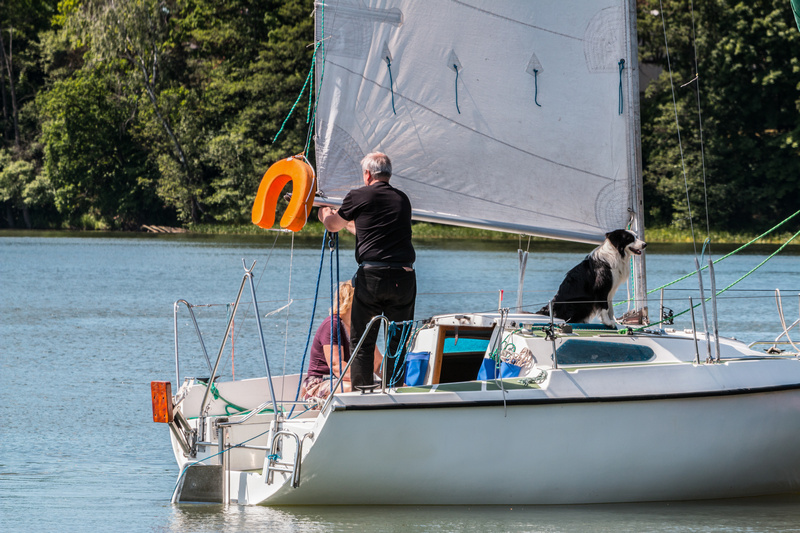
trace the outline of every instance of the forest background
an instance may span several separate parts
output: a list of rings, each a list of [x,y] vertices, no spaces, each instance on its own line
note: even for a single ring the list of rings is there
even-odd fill
[[[252,202],[263,172],[277,159],[303,151],[308,133],[306,96],[288,116],[307,78],[313,57],[313,0],[0,0],[0,84],[3,112],[0,130],[0,228],[139,230],[143,224],[191,227],[249,224]],[[639,59],[643,72],[653,78],[642,89],[641,112],[646,227],[682,229],[689,227],[689,197],[692,221],[722,232],[759,233],[800,210],[800,37],[789,0],[638,0]]]

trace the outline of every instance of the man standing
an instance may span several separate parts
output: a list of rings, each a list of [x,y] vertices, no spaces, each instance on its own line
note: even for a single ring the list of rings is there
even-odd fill
[[[353,283],[355,290],[351,313],[351,352],[352,354],[368,323],[374,316],[384,314],[390,321],[399,322],[413,319],[416,293],[416,279],[413,267],[415,251],[411,242],[411,205],[407,195],[388,184],[392,171],[390,159],[383,153],[375,152],[367,155],[361,162],[365,186],[351,191],[346,195],[338,211],[327,207],[319,208],[319,219],[329,231],[336,232],[345,227],[356,235],[355,257],[359,267]],[[353,387],[373,384],[374,348],[379,328],[373,325],[359,352],[354,354],[350,372]],[[385,357],[384,373],[390,385],[402,385],[404,381],[404,367],[393,368],[400,358]],[[394,334],[390,340],[389,355],[396,354],[401,335]]]

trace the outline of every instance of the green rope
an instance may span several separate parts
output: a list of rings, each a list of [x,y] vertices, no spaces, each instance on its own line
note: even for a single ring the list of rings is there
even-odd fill
[[[229,401],[222,396],[215,385],[212,382],[210,392],[215,400],[222,400],[226,404],[225,409],[226,415],[241,414],[252,410],[237,405]],[[269,412],[273,412],[273,409],[269,408],[265,408],[260,411],[260,413]],[[231,411],[233,408],[236,412],[232,413]]]
[[[796,238],[800,235],[800,230],[799,230],[775,251],[766,258],[760,263],[736,280],[717,292],[715,296],[719,296],[746,278],[762,266],[769,260],[780,252]],[[692,308],[696,308],[703,304],[701,302],[685,310],[670,317],[671,320],[680,316],[690,311]],[[665,321],[663,320],[639,328],[631,329],[631,331],[637,332],[656,325],[660,324]],[[627,329],[621,329],[619,333],[627,333]],[[706,303],[711,300],[711,296],[705,299]],[[683,278],[693,275],[695,273],[691,273]],[[708,267],[701,267],[701,270]]]
[[[500,358],[500,354],[504,351],[509,349],[512,351],[516,352],[516,345],[512,342],[508,341],[512,336],[523,331],[521,328],[517,328],[506,335],[501,341],[500,346],[493,349],[489,355],[489,358],[495,361],[495,366],[499,368]]]
[[[800,209],[776,225],[750,241],[729,253],[713,261],[713,265],[741,251],[771,233],[797,216],[800,215]],[[696,271],[693,271],[673,281],[648,291],[648,295],[660,290],[668,287],[686,279],[696,274]],[[779,251],[795,238],[797,234],[782,246],[777,250]],[[614,304],[616,306],[626,303],[631,299],[627,299]],[[707,269],[709,265],[701,266],[701,271]]]
[[[316,58],[316,49],[321,46],[322,52],[322,67],[320,70],[320,76],[313,107],[313,111],[310,115],[310,120],[306,119],[309,125],[306,142],[303,153],[307,157],[309,153],[311,143],[312,135],[314,128],[319,95],[319,90],[323,83],[325,67],[326,55],[324,31],[325,21],[324,23],[325,13],[325,3],[321,2],[321,34],[320,39],[315,46],[315,52],[313,58],[315,62]],[[309,93],[309,98],[311,101],[311,90]]]
[[[307,108],[306,124],[309,124],[311,118],[313,101],[313,90],[309,89],[309,100]],[[313,75],[315,67],[316,57],[316,46],[315,51],[312,57],[312,61],[310,71],[310,75],[313,80]]]
[[[318,42],[315,46],[314,51],[312,55],[312,66],[310,69],[300,93],[295,101],[286,117],[283,122],[278,132],[272,140],[272,144],[274,144],[284,129],[286,124],[293,113],[300,100],[305,92],[306,88],[309,84],[309,80],[312,78],[314,70],[313,66],[313,62],[315,59],[317,50],[320,44]],[[309,88],[309,94],[311,94],[311,90]]]

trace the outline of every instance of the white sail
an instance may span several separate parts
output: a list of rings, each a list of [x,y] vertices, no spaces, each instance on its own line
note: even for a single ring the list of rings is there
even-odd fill
[[[316,158],[321,190],[327,201],[336,205],[351,188],[362,186],[359,160],[370,151],[383,151],[392,158],[394,168],[392,184],[409,194],[416,219],[596,243],[605,231],[627,226],[640,208],[635,191],[639,179],[637,66],[629,0],[584,0],[565,3],[559,0],[345,0],[316,3],[316,36],[323,44],[317,54]]]

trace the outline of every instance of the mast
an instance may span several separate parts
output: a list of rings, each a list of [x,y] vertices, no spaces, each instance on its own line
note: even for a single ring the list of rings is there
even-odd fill
[[[638,45],[637,28],[637,0],[628,0],[626,7],[628,60],[629,64],[627,69],[628,101],[631,108],[628,115],[630,122],[628,130],[631,162],[630,167],[632,171],[630,175],[631,183],[632,228],[641,239],[645,240],[642,158],[641,149],[641,126],[640,122]],[[633,273],[635,286],[634,291],[635,304],[634,309],[639,309],[647,307],[647,289],[646,285],[645,252],[634,258]]]

